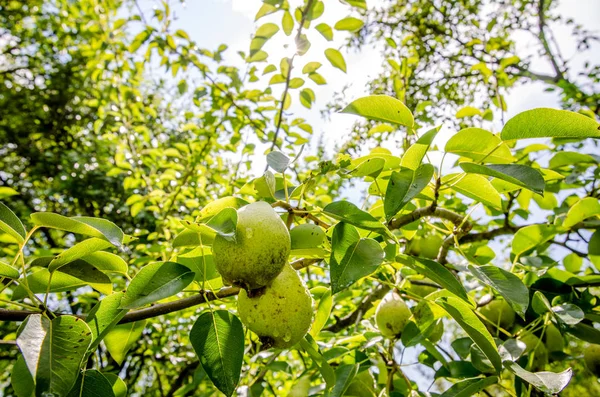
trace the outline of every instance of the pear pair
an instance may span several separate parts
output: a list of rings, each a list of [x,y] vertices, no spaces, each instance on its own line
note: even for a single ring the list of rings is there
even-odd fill
[[[242,287],[238,299],[238,313],[242,322],[251,330],[256,333],[267,347],[284,348],[292,346],[302,339],[310,327],[313,315],[312,298],[300,276],[288,263],[291,246],[289,231],[279,216],[267,202],[255,202],[239,209],[235,238],[228,240],[218,234],[213,243],[213,254],[216,267],[225,282]]]

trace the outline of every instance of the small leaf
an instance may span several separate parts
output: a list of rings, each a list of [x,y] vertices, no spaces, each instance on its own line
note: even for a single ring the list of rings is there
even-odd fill
[[[68,397],[79,397],[98,396],[115,397],[115,395],[111,384],[103,374],[96,370],[89,369],[82,372],[77,379],[75,384],[67,396]]]
[[[323,210],[324,213],[334,218],[360,228],[377,232],[381,234],[385,234],[389,233],[386,227],[374,217],[368,213],[359,209],[359,208],[352,203],[344,200],[341,201],[333,202],[327,205]]]
[[[20,275],[19,270],[9,265],[2,262],[0,262],[0,277],[6,277],[12,279],[18,279]]]
[[[364,23],[362,20],[352,17],[347,17],[338,21],[334,26],[335,29],[341,31],[346,31],[355,32],[359,30],[363,27]]]
[[[107,333],[124,317],[128,310],[122,309],[120,307],[121,301],[124,294],[123,292],[115,292],[99,301],[91,310],[87,316],[86,321],[92,333],[92,341],[90,347],[90,351],[94,351],[95,349],[104,338]]]
[[[406,168],[401,168],[399,172],[393,171],[390,177],[387,187],[384,200],[384,212],[388,221],[392,218],[407,204],[414,198],[427,186],[433,175],[434,171],[434,167],[430,164],[421,164],[416,171]]]
[[[507,121],[501,132],[501,136],[503,140],[550,137],[557,138],[600,138],[600,124],[591,118],[575,112],[548,108],[537,108],[520,113]]]
[[[323,356],[317,344],[310,334],[307,334],[304,339],[301,340],[300,343],[301,348],[309,355],[318,369],[326,383],[326,390],[328,390],[335,386],[336,376],[334,371],[327,361]]]
[[[111,222],[103,219],[86,217],[74,217],[68,218],[61,215],[47,212],[39,212],[31,214],[31,218],[35,225],[66,231],[77,234],[81,234],[105,239],[118,247],[122,245],[124,239],[124,235],[121,229]]]
[[[480,202],[490,207],[502,210],[502,199],[499,193],[485,177],[475,174],[447,174],[442,179],[442,184],[446,184],[452,189],[478,202]]]
[[[440,397],[469,397],[474,395],[480,392],[487,387],[497,383],[499,378],[495,376],[490,376],[492,377],[480,378],[481,377],[466,379],[451,386],[450,388],[440,395]]]
[[[376,178],[380,174],[383,169],[385,165],[385,159],[377,157],[373,158],[370,158],[364,161],[351,171],[352,176],[357,177],[363,177],[367,176],[372,178]]]
[[[327,24],[325,23],[321,23],[317,25],[316,24],[315,29],[328,41],[334,40],[333,39],[333,32],[332,28]]]
[[[415,170],[420,166],[425,155],[429,149],[432,143],[442,126],[441,125],[430,130],[424,134],[413,144],[408,148],[402,157],[401,166],[414,170]]]
[[[556,232],[553,226],[549,225],[531,225],[519,229],[514,235],[512,243],[512,254],[520,255],[544,243],[553,238]]]
[[[146,325],[147,320],[140,321],[117,325],[112,327],[105,335],[103,339],[107,349],[113,359],[120,365],[123,363],[127,356],[127,353],[140,338]]]
[[[587,197],[582,199],[570,208],[564,221],[562,226],[569,228],[586,219],[590,217],[596,216],[600,215],[600,200],[596,198],[591,197]]]
[[[342,397],[348,388],[350,384],[356,375],[358,371],[360,364],[344,364],[339,366],[335,372],[336,377],[336,381],[335,385],[331,391],[328,395],[328,397]]]
[[[461,282],[455,277],[453,273],[444,266],[435,261],[423,258],[418,258],[401,254],[395,257],[397,262],[407,266],[416,271],[420,274],[430,279],[455,295],[463,299],[466,303],[471,304],[468,295]]]
[[[281,25],[282,23],[282,28],[286,36],[290,36],[293,30],[294,24],[294,22],[293,18],[290,13],[286,10],[283,15]]]
[[[267,154],[267,164],[277,172],[282,173],[286,170],[290,163],[290,158],[281,152],[279,151],[273,151]]]
[[[314,72],[319,69],[322,65],[320,62],[309,62],[303,67],[302,72],[304,74],[306,74]]]
[[[235,240],[235,233],[237,225],[237,211],[233,208],[225,208],[216,215],[211,218],[205,225],[223,237],[228,240]]]
[[[13,237],[19,244],[23,243],[26,237],[26,231],[23,225],[19,219],[10,208],[9,208],[0,201],[0,230],[4,231]]]
[[[143,306],[174,295],[181,291],[194,280],[194,273],[184,266],[174,262],[157,262],[144,266],[132,280],[129,285],[121,302],[121,309],[131,309]]]
[[[467,128],[461,130],[450,138],[447,142],[445,148],[445,152],[450,153],[469,158],[476,162],[496,163],[500,164],[511,163],[516,161],[506,143],[502,142],[497,136],[486,130],[479,128]]]
[[[477,116],[482,116],[482,112],[478,109],[474,107],[468,106],[466,106],[457,111],[455,117],[460,119],[461,118]]]
[[[340,112],[366,117],[365,118],[399,125],[403,125],[409,128],[413,128],[414,122],[413,115],[403,102],[393,97],[382,95],[372,95],[355,100]]]
[[[347,67],[343,56],[338,50],[331,48],[325,50],[325,55],[327,59],[332,65],[333,66],[341,70],[346,73],[347,71]]]
[[[454,319],[476,344],[490,361],[498,373],[502,368],[501,360],[494,340],[484,325],[474,313],[471,307],[459,299],[451,297],[443,297],[436,300],[436,303],[442,307]]]
[[[544,393],[555,395],[561,392],[569,383],[572,377],[572,369],[570,368],[560,373],[548,372],[546,371],[533,373],[525,370],[515,362],[507,360],[503,362],[504,366],[511,372],[532,385]]]
[[[499,293],[523,319],[529,304],[529,290],[523,283],[520,278],[516,276],[512,273],[498,267],[491,265],[481,266],[477,267],[470,265],[468,267],[472,274],[485,284],[489,286]]]
[[[190,333],[190,341],[204,369],[216,388],[229,397],[234,394],[240,377],[244,354],[244,333],[242,324],[236,316],[224,309],[202,313],[194,324]]]
[[[582,321],[586,317],[582,309],[575,305],[570,303],[565,303],[560,305],[552,307],[552,310],[556,316],[564,323],[569,325],[573,325],[577,324]]]
[[[97,238],[91,238],[83,241],[64,251],[53,259],[48,266],[48,270],[52,273],[61,267],[94,252],[102,250],[112,246],[110,242]]]
[[[330,273],[332,289],[332,293],[340,292],[360,279],[373,273],[383,261],[384,257],[384,252],[378,242],[372,239],[358,239],[358,233],[354,227],[341,222],[334,229],[332,237],[332,253],[330,261]]]
[[[539,194],[543,194],[545,186],[545,182],[541,172],[529,166],[518,164],[497,164],[483,165],[472,163],[463,163],[459,165],[465,172],[490,176],[496,178],[509,182]]]
[[[531,305],[534,312],[539,315],[542,315],[548,312],[552,312],[552,308],[549,301],[541,291],[535,291],[532,298]]]
[[[319,333],[330,317],[331,311],[333,304],[333,299],[331,290],[327,289],[325,293],[323,293],[318,301],[315,317],[312,325],[310,330],[310,334],[314,337],[319,334]]]

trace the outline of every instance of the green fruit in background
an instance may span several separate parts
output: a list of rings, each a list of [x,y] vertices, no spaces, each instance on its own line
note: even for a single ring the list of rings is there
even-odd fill
[[[231,208],[238,209],[248,204],[248,202],[240,198],[231,196],[227,196],[216,200],[211,202],[202,208],[198,217],[199,220],[206,220],[216,215],[221,211],[226,208]]]
[[[216,236],[213,245],[213,252],[216,268],[227,283],[241,286],[247,289],[255,289],[266,285],[278,275],[283,267],[287,262],[291,245],[289,232],[279,216],[267,202],[256,202],[243,207],[238,212],[238,218],[235,239],[230,241],[219,235]]]
[[[564,339],[558,328],[553,324],[549,324],[546,328],[544,335],[544,339],[546,348],[547,348],[548,352],[563,351],[565,346]]]
[[[436,291],[438,291],[438,288],[430,286],[417,284],[411,282],[409,287],[407,290],[414,295],[421,297],[424,297]],[[433,283],[430,279],[425,279],[421,281],[427,281]]]
[[[284,348],[293,346],[303,338],[311,326],[313,317],[313,303],[312,298],[299,274],[287,263],[280,274],[268,285],[254,297],[249,297],[246,291],[241,290],[238,296],[238,311],[241,321],[251,330],[258,335],[263,343],[269,347]]]
[[[375,320],[378,328],[384,337],[395,338],[399,336],[403,330],[411,315],[411,311],[398,293],[394,291],[391,291],[387,294],[386,294],[377,307],[375,315]]]
[[[429,235],[422,238],[415,237],[410,243],[408,248],[408,252],[410,255],[423,257],[424,258],[433,259],[437,258],[438,253],[443,242],[443,240],[440,236],[436,235]]]
[[[584,351],[584,359],[586,367],[597,377],[600,377],[600,345],[590,344]]]
[[[292,249],[305,249],[318,247],[322,244],[325,237],[325,233],[322,228],[317,225],[308,223],[306,224],[302,224],[295,227],[290,230],[291,246]]]
[[[486,323],[489,329],[495,330],[495,326],[498,326],[503,329],[508,329],[515,323],[516,314],[514,311],[506,301],[502,299],[496,299],[479,309],[480,313],[489,320],[493,324]]]
[[[535,353],[531,369],[533,371],[538,371],[544,368],[548,361],[548,351],[545,346],[540,340],[537,336],[531,333],[527,333],[517,339],[526,344],[526,348],[523,354],[530,354],[535,348]]]

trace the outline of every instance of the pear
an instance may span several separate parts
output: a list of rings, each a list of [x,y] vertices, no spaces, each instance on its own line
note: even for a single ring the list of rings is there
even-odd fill
[[[536,371],[543,370],[545,366],[548,362],[548,351],[545,345],[540,340],[537,336],[531,333],[527,333],[517,339],[525,343],[526,347],[524,354],[530,354],[534,349],[535,353],[531,370]]]
[[[286,264],[280,274],[268,285],[261,291],[250,296],[245,290],[241,290],[238,296],[238,313],[242,322],[252,331],[259,336],[265,347],[286,348],[293,346],[305,336],[311,326],[313,318],[313,302],[312,297],[300,276],[290,265]]]
[[[425,258],[433,259],[437,258],[438,253],[443,242],[443,240],[440,236],[436,235],[429,235],[422,238],[415,237],[410,243],[408,248],[408,252],[410,255],[417,256]]]
[[[291,241],[291,245],[292,249],[307,249],[314,248],[320,246],[323,242],[325,237],[325,233],[322,228],[315,224],[306,223],[297,226],[291,229],[290,233]]]
[[[395,338],[399,337],[403,330],[411,315],[411,312],[407,305],[397,292],[393,290],[386,294],[377,307],[375,315],[375,320],[378,328],[383,336],[390,338]]]
[[[584,350],[584,359],[586,366],[596,377],[600,377],[600,345],[595,344],[591,344]]]
[[[291,249],[290,235],[286,226],[278,215],[267,202],[257,202],[245,206],[238,210],[238,218],[235,239],[229,240],[219,235],[216,236],[213,245],[213,254],[216,267],[226,283],[240,286],[248,290],[256,289],[265,286],[279,274],[286,263]]]
[[[516,314],[509,304],[504,299],[495,299],[480,309],[480,313],[490,321],[493,325],[487,323],[486,325],[488,329],[495,330],[497,326],[503,329],[507,329],[514,325]]]

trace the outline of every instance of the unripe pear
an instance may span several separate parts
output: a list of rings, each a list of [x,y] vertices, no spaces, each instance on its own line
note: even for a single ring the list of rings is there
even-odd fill
[[[299,274],[287,263],[281,272],[274,280],[255,296],[249,297],[245,290],[241,290],[238,296],[238,313],[242,322],[251,330],[259,336],[261,340],[267,347],[284,348],[293,346],[305,336],[311,326],[313,317],[313,303],[312,298]]]
[[[413,294],[420,297],[424,297],[434,292],[438,291],[438,288],[431,286],[418,284],[411,282],[409,287],[408,290],[409,291]],[[425,281],[433,283],[434,282],[428,279],[426,279],[422,281]]]
[[[534,360],[533,358],[532,369],[533,371],[537,371],[543,369],[548,362],[548,351],[545,346],[540,340],[537,336],[531,333],[527,333],[517,339],[525,343],[526,347],[524,354],[531,354],[535,348]]]
[[[494,325],[495,326],[499,326],[500,328],[507,329],[514,324],[516,315],[514,311],[506,301],[502,299],[495,299],[480,309],[480,313],[490,321],[494,326],[491,326],[491,324],[485,324],[490,328],[495,329]]]
[[[302,224],[292,228],[290,232],[291,244],[292,249],[306,249],[318,247],[322,244],[325,237],[325,233],[322,228],[317,225],[308,223],[306,224]]]
[[[245,206],[238,210],[238,221],[234,240],[228,240],[220,235],[216,236],[213,245],[213,250],[215,265],[225,282],[243,287],[249,290],[259,288],[266,285],[278,275],[287,261],[290,251],[290,236],[287,228],[279,216],[267,202],[257,202]]]
[[[564,351],[564,339],[558,328],[553,324],[549,324],[546,328],[544,336],[545,342],[545,346],[549,352]]]
[[[584,359],[586,366],[596,377],[600,377],[600,345],[595,344],[591,344],[584,350]]]
[[[410,310],[404,301],[396,291],[391,291],[387,294],[386,294],[377,307],[375,315],[375,320],[378,328],[383,336],[390,338],[394,338],[399,337],[403,330],[411,315],[411,311]]]
[[[420,238],[421,237],[416,237],[412,239],[408,247],[408,254],[425,258],[432,259],[437,258],[438,253],[443,242],[443,240],[440,236],[436,235],[430,235]]]

